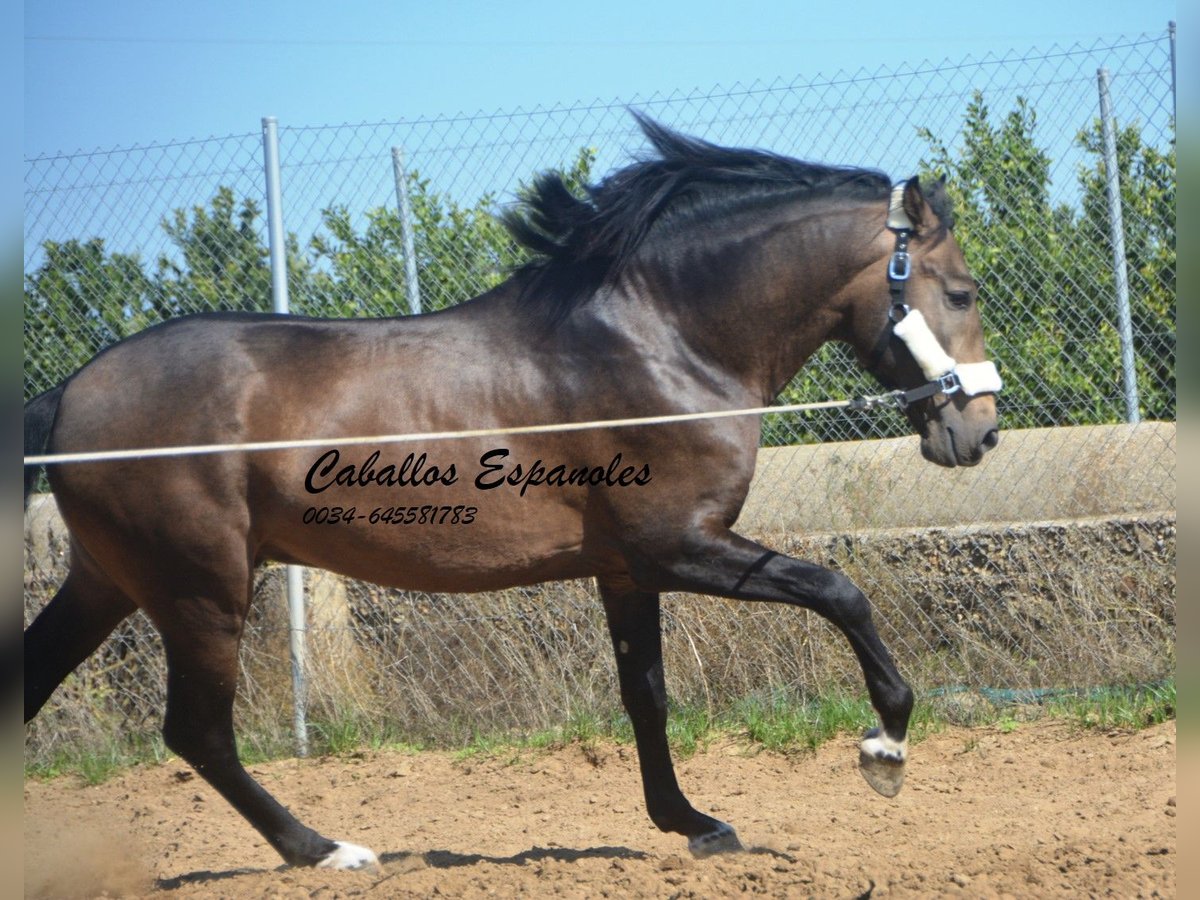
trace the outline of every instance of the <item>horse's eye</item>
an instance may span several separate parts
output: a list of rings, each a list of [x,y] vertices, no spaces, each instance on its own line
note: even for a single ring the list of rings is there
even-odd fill
[[[965,291],[952,291],[947,294],[947,301],[952,308],[958,310],[964,310],[970,307],[971,303],[971,296],[969,292]]]

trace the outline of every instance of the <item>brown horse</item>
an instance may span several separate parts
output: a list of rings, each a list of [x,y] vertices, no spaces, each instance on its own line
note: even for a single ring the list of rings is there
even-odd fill
[[[768,404],[824,341],[846,341],[885,386],[915,390],[906,411],[927,458],[943,466],[974,465],[997,441],[995,382],[964,389],[953,373],[930,372],[930,354],[977,372],[987,364],[975,287],[953,237],[945,191],[912,179],[895,190],[881,172],[806,163],[770,153],[719,148],[638,119],[657,154],[613,174],[579,199],[555,177],[543,177],[508,227],[538,257],[495,290],[448,310],[412,318],[334,321],[222,313],[173,320],[108,348],[63,384],[26,405],[26,454],[491,428],[751,408]],[[300,823],[249,776],[238,761],[232,722],[238,655],[255,565],[269,559],[321,567],[352,577],[422,591],[473,592],[561,579],[596,578],[614,646],[622,700],[634,727],[649,815],[658,828],[683,834],[697,855],[741,847],[731,827],[692,808],[677,784],[668,750],[659,622],[659,594],[674,591],[792,604],[819,612],[843,632],[860,661],[880,725],[863,740],[860,761],[869,783],[888,796],[900,789],[913,696],[876,633],[866,597],[842,574],[774,552],[732,532],[753,475],[761,421],[750,415],[681,423],[404,444],[352,445],[49,465],[48,478],[71,534],[70,571],[62,587],[25,633],[25,717],[34,716],[58,684],[127,616],[140,607],[161,633],[169,668],[163,738],[292,864],[350,867],[375,863],[371,851],[328,839]],[[919,340],[896,335],[903,324],[919,323]]]

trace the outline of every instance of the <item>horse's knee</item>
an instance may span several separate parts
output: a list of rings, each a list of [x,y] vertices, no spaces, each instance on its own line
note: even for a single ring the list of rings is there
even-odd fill
[[[174,714],[168,709],[161,731],[165,746],[185,760],[193,763],[205,757],[205,738],[202,732],[188,725],[185,716]]]
[[[161,732],[166,747],[194,766],[202,766],[237,761],[236,746],[232,724],[231,709],[228,715],[219,710],[210,709],[205,703],[182,703],[178,700],[173,701],[168,693],[168,702]]]
[[[648,680],[634,685],[622,684],[620,694],[623,706],[633,721],[657,725],[665,727],[668,715],[668,707],[665,691],[656,690]]]
[[[835,571],[828,571],[826,580],[820,590],[820,599],[825,608],[824,611],[830,619],[847,628],[857,629],[870,623],[872,613],[870,604],[865,595],[847,576]]]
[[[618,669],[620,694],[623,705],[630,715],[643,718],[650,717],[665,722],[668,710],[667,698],[664,675],[660,665],[654,665],[644,669],[640,666],[632,666],[621,658],[621,648],[618,646]]]

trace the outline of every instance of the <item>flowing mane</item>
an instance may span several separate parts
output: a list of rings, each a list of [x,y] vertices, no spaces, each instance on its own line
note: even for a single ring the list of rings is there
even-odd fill
[[[516,241],[535,254],[518,272],[526,298],[555,305],[550,311],[556,319],[590,298],[604,284],[615,278],[640,248],[651,239],[672,234],[689,221],[710,221],[732,212],[784,199],[816,199],[836,195],[855,202],[887,198],[891,185],[888,175],[873,169],[816,164],[761,150],[728,148],[679,134],[635,111],[634,115],[657,155],[640,160],[585,188],[586,198],[574,195],[557,172],[542,173],[516,207],[504,213],[501,219]]]

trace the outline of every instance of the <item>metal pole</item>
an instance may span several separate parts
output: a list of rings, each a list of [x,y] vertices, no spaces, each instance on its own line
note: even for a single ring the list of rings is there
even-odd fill
[[[286,565],[286,583],[289,619],[289,647],[292,667],[294,728],[297,756],[306,757],[309,750],[306,715],[307,704],[306,613],[303,567],[295,565]]]
[[[399,212],[405,263],[406,294],[409,300],[409,309],[411,314],[416,315],[422,313],[412,216],[404,168],[404,155],[402,147],[392,147],[393,172]]]
[[[1106,67],[1098,70],[1098,80],[1106,178],[1106,184],[1112,251],[1112,261],[1116,292],[1119,337],[1120,341],[1124,392],[1127,422],[1136,423],[1140,421],[1139,403],[1135,364],[1129,296],[1115,126],[1109,90],[1109,73]]]
[[[286,248],[281,206],[281,195],[277,120],[273,117],[264,117],[262,121],[266,180],[269,247],[273,311],[287,314],[289,310],[288,288],[286,277]]]
[[[1170,58],[1171,64],[1172,86],[1173,116],[1176,120],[1176,129],[1178,128],[1177,121],[1176,76],[1176,21],[1169,21],[1168,29],[1169,33]]]
[[[262,121],[264,146],[272,301],[273,310],[277,313],[289,314],[285,235],[283,226],[277,121],[274,117],[264,117]],[[294,708],[294,726],[297,755],[303,757],[308,755],[308,741],[306,717],[306,614],[302,567],[287,565],[286,580],[289,621],[289,641],[292,669]]]

